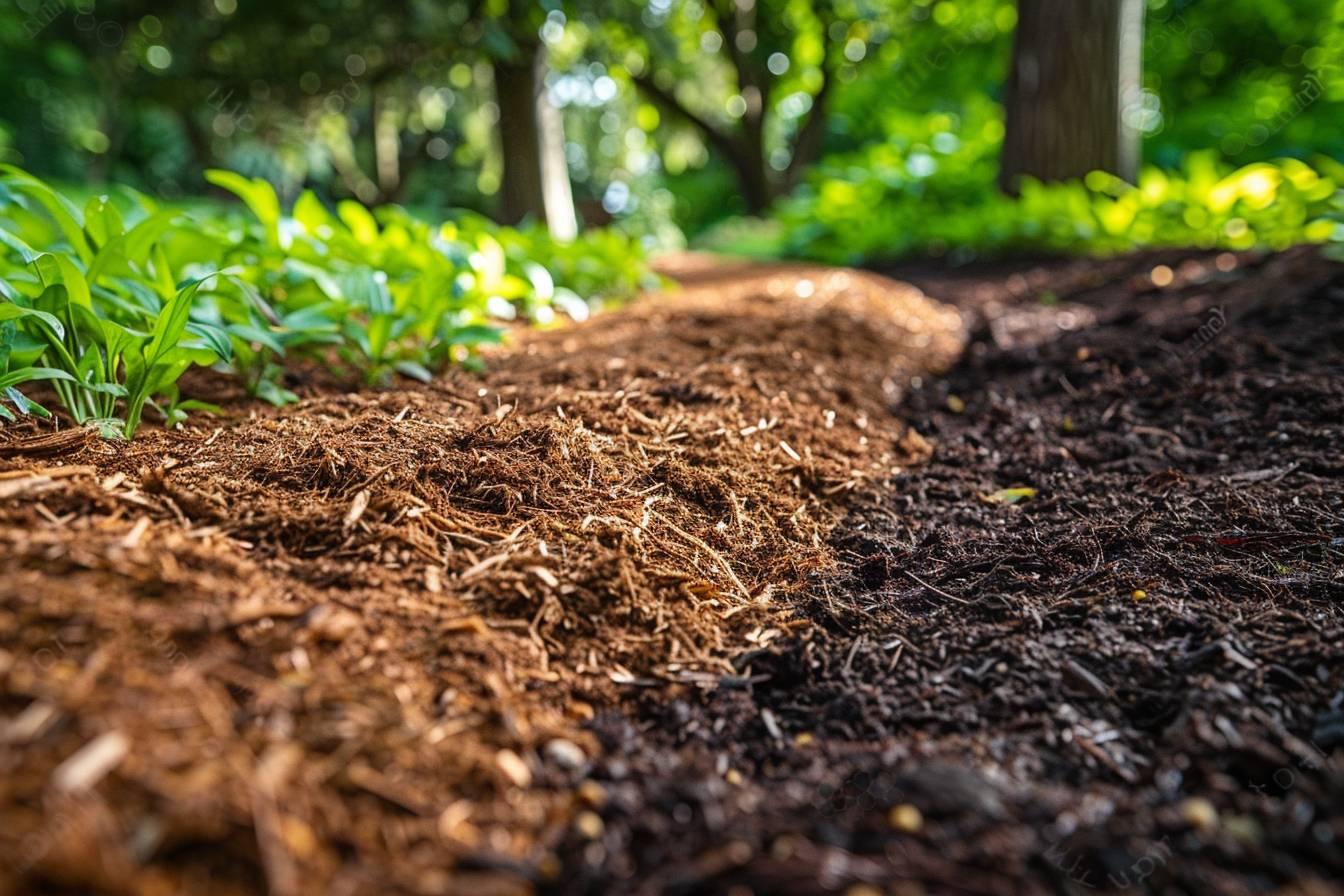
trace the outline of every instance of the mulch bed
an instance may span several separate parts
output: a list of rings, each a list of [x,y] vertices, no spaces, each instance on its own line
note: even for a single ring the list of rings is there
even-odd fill
[[[677,261],[686,290],[565,330],[526,336],[481,379],[457,374],[432,387],[337,394],[314,372],[301,404],[277,412],[234,398],[225,417],[112,445],[74,430],[6,428],[0,446],[0,892],[252,893],[659,892],[1337,892],[1344,873],[1344,720],[1338,714],[1344,667],[1344,270],[1307,249],[1273,256],[1186,253],[894,272],[960,309],[960,316],[873,274]]]
[[[972,324],[972,341],[956,370],[921,383],[894,409],[937,445],[932,461],[900,476],[889,491],[856,510],[832,536],[844,559],[838,575],[817,575],[796,605],[816,627],[735,660],[749,687],[647,697],[639,712],[600,718],[606,782],[616,796],[604,817],[606,834],[564,869],[563,891],[1080,893],[1092,890],[1179,893],[1344,892],[1344,527],[1344,270],[1306,249],[1276,256],[1169,253],[1091,262],[994,265],[953,274],[933,268],[894,271],[963,308]]]
[[[0,770],[0,879],[13,891],[246,893],[523,891],[562,875],[555,847],[570,829],[592,830],[605,790],[586,773],[600,747],[588,723],[635,692],[680,683],[709,688],[736,677],[730,658],[805,628],[789,597],[839,561],[829,535],[858,494],[879,492],[908,465],[928,459],[930,445],[887,410],[906,381],[950,366],[965,342],[960,316],[905,286],[867,273],[784,267],[751,269],[564,330],[524,335],[484,379],[459,373],[429,388],[335,393],[322,371],[304,371],[305,401],[280,411],[249,404],[205,376],[195,385],[228,402],[225,419],[195,418],[184,431],[148,431],[128,445],[100,441],[79,430],[17,427],[0,433]],[[678,269],[692,282],[704,261],[683,258]]]

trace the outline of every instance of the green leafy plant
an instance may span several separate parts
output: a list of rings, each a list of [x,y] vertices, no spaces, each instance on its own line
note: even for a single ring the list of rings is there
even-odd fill
[[[910,255],[995,254],[1025,250],[1076,253],[1111,253],[1147,247],[1178,246],[1243,249],[1259,246],[1274,248],[1337,238],[1344,168],[1330,159],[1284,159],[1230,168],[1210,152],[1189,154],[1178,171],[1145,168],[1135,186],[1097,171],[1080,181],[1047,184],[1027,182],[1018,198],[1001,194],[995,184],[1002,129],[988,100],[972,105],[963,120],[949,114],[923,117],[919,133],[914,122],[901,129],[903,137],[832,158],[814,172],[808,184],[775,211],[782,230],[764,250],[846,264],[890,260]]]
[[[475,215],[433,226],[394,206],[370,211],[350,201],[328,210],[313,193],[303,192],[287,214],[270,183],[224,171],[209,172],[210,182],[239,196],[250,214],[212,207],[189,214],[165,208],[135,191],[91,198],[81,209],[67,196],[17,168],[0,168],[0,417],[51,413],[28,394],[35,388],[48,390],[76,423],[96,425],[109,436],[132,437],[150,408],[169,426],[210,405],[182,396],[179,380],[191,366],[211,367],[235,375],[250,393],[277,406],[297,399],[282,383],[286,365],[298,359],[335,366],[375,384],[400,375],[427,382],[445,363],[475,364],[479,347],[499,342],[509,321],[550,324],[558,312],[582,319],[594,305],[625,298],[653,282],[637,243],[617,234],[587,234],[571,245],[553,241],[544,231],[503,229]]]
[[[581,320],[595,304],[627,298],[654,283],[637,243],[611,230],[583,235],[573,243],[557,243],[541,228],[507,229],[466,212],[454,220],[433,226],[392,205],[371,211],[352,201],[338,203],[333,214],[312,192],[301,193],[287,216],[268,182],[213,170],[206,178],[241,198],[256,218],[230,254],[248,281],[255,286],[273,324],[295,335],[284,348],[320,357],[332,345],[340,362],[373,384],[397,373],[427,382],[435,368],[451,362],[473,364],[478,348],[501,341],[504,323],[520,320],[548,325],[558,311]],[[228,320],[231,333],[255,333],[256,321]],[[244,378],[264,390],[271,389],[267,374]],[[267,356],[258,370],[275,371],[274,361]],[[252,358],[246,348],[238,356]]]
[[[27,211],[43,210],[60,235],[43,251],[34,250],[18,233],[0,227],[0,241],[19,258],[2,269],[0,318],[13,328],[4,339],[7,366],[22,364],[6,374],[6,395],[17,411],[45,415],[46,409],[16,390],[20,382],[48,381],[63,408],[78,423],[95,423],[107,434],[131,438],[148,406],[156,408],[168,423],[175,422],[189,406],[178,400],[177,381],[191,364],[210,365],[231,355],[230,341],[221,331],[189,319],[201,283],[199,279],[176,285],[158,242],[173,218],[153,211],[128,224],[106,197],[94,198],[82,212],[65,197],[20,170],[6,166],[0,169],[9,192],[26,200]],[[51,238],[33,222],[28,231]]]

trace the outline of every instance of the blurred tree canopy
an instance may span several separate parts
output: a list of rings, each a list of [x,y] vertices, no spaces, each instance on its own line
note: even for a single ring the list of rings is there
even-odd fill
[[[806,166],[816,159],[827,122],[830,100],[840,79],[850,80],[871,48],[891,37],[889,17],[897,4],[857,0],[714,0],[687,2],[594,4],[582,14],[603,57],[613,61],[621,79],[654,107],[645,117],[652,122],[666,116],[669,126],[687,125],[701,144],[715,151],[733,172],[747,210],[758,213],[797,184]]]
[[[525,112],[499,88],[500,71],[545,59],[538,87],[563,120],[562,155],[582,218],[590,223],[616,218],[632,231],[672,239],[739,212],[759,213],[819,175],[883,156],[899,157],[907,190],[982,185],[1004,138],[1001,101],[1018,9],[1011,0],[556,0],[516,4],[503,0],[312,1],[302,4],[199,0],[12,0],[0,8],[0,72],[10,89],[0,95],[0,158],[65,181],[125,181],[167,197],[202,192],[205,167],[227,167],[268,178],[290,197],[307,185],[330,197],[501,212],[505,169],[520,139],[501,138]],[[1344,155],[1344,0],[1147,0],[1142,88],[1123,98],[1125,120],[1144,134],[1144,161],[1175,169],[1195,151],[1210,150],[1232,166],[1280,156]]]

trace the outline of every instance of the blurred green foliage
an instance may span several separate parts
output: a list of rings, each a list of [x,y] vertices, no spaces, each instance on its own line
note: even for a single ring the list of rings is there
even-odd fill
[[[831,154],[811,172],[807,184],[777,207],[775,228],[736,228],[709,235],[703,242],[730,251],[798,255],[851,263],[919,254],[970,256],[1011,251],[1116,251],[1153,245],[1272,246],[1344,237],[1338,221],[1344,152],[1344,3],[1291,0],[1257,3],[1150,0],[1146,24],[1143,90],[1126,98],[1125,119],[1144,134],[1147,166],[1136,189],[1099,174],[1084,183],[1029,185],[1020,199],[1005,197],[994,188],[1004,124],[998,98],[1015,23],[1014,4],[997,0],[946,1],[912,6],[912,27],[903,46],[885,46],[878,76],[846,91],[837,112]]]
[[[1338,185],[1344,182],[1344,167],[1319,158],[1318,164],[1333,172],[1329,177],[1298,159],[1258,162],[1233,170],[1219,164],[1213,152],[1189,154],[1178,171],[1145,168],[1136,187],[1097,171],[1082,182],[1046,184],[1028,181],[1017,199],[995,192],[992,178],[976,180],[971,167],[965,177],[928,175],[913,185],[909,159],[895,154],[865,154],[861,164],[818,173],[818,186],[785,202],[777,215],[781,226],[765,240],[726,233],[718,245],[727,251],[745,251],[759,255],[794,255],[847,264],[912,255],[947,255],[956,260],[1014,251],[1081,252],[1117,252],[1146,247],[1286,248],[1297,243],[1344,240],[1344,227],[1337,223],[1344,204]]]
[[[232,0],[16,0],[0,8],[0,75],[11,88],[0,95],[0,158],[63,183],[122,181],[166,200],[206,191],[204,171],[217,166],[268,179],[288,204],[307,188],[328,203],[352,197],[367,205],[401,203],[432,219],[455,207],[492,212],[503,171],[495,135],[502,111],[494,100],[490,60],[515,57],[528,42],[544,43],[549,56],[548,94],[564,113],[567,161],[582,216],[589,224],[610,221],[653,244],[673,245],[753,208],[748,183],[760,179],[781,223],[777,249],[832,258],[846,244],[864,258],[949,249],[997,249],[1042,243],[1073,248],[1116,247],[1096,209],[1116,200],[1114,188],[1044,188],[1019,205],[989,194],[1003,129],[999,103],[1016,19],[1014,0],[553,0],[521,5],[501,0],[414,0],[401,4],[324,0],[303,4],[245,4]],[[1250,164],[1280,159],[1306,160],[1324,178],[1338,180],[1317,158],[1344,159],[1344,0],[1147,0],[1143,89],[1126,98],[1125,119],[1145,133],[1144,161],[1170,175],[1166,204],[1196,200],[1207,167],[1226,177]],[[1212,224],[1157,225],[1147,238],[1141,214],[1133,243],[1210,237]],[[1255,234],[1283,233],[1259,216]],[[1045,214],[1082,214],[1060,225]]]

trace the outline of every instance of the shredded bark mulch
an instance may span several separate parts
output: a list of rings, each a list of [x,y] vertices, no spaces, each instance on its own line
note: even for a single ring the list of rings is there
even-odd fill
[[[697,286],[705,259],[679,260],[688,288],[566,330],[524,336],[483,378],[459,374],[431,387],[335,394],[313,370],[303,402],[277,412],[233,397],[224,419],[195,418],[184,431],[146,431],[129,445],[99,441],[81,430],[19,427],[0,432],[0,847],[0,890],[206,893],[517,892],[562,879],[566,858],[554,851],[569,830],[598,825],[606,791],[587,774],[600,748],[589,722],[640,690],[737,682],[732,656],[768,645],[809,624],[793,612],[810,579],[838,569],[831,532],[858,494],[876,493],[931,452],[927,442],[888,411],[912,377],[947,369],[965,344],[961,316],[904,285],[867,273],[800,267],[753,268]]]

